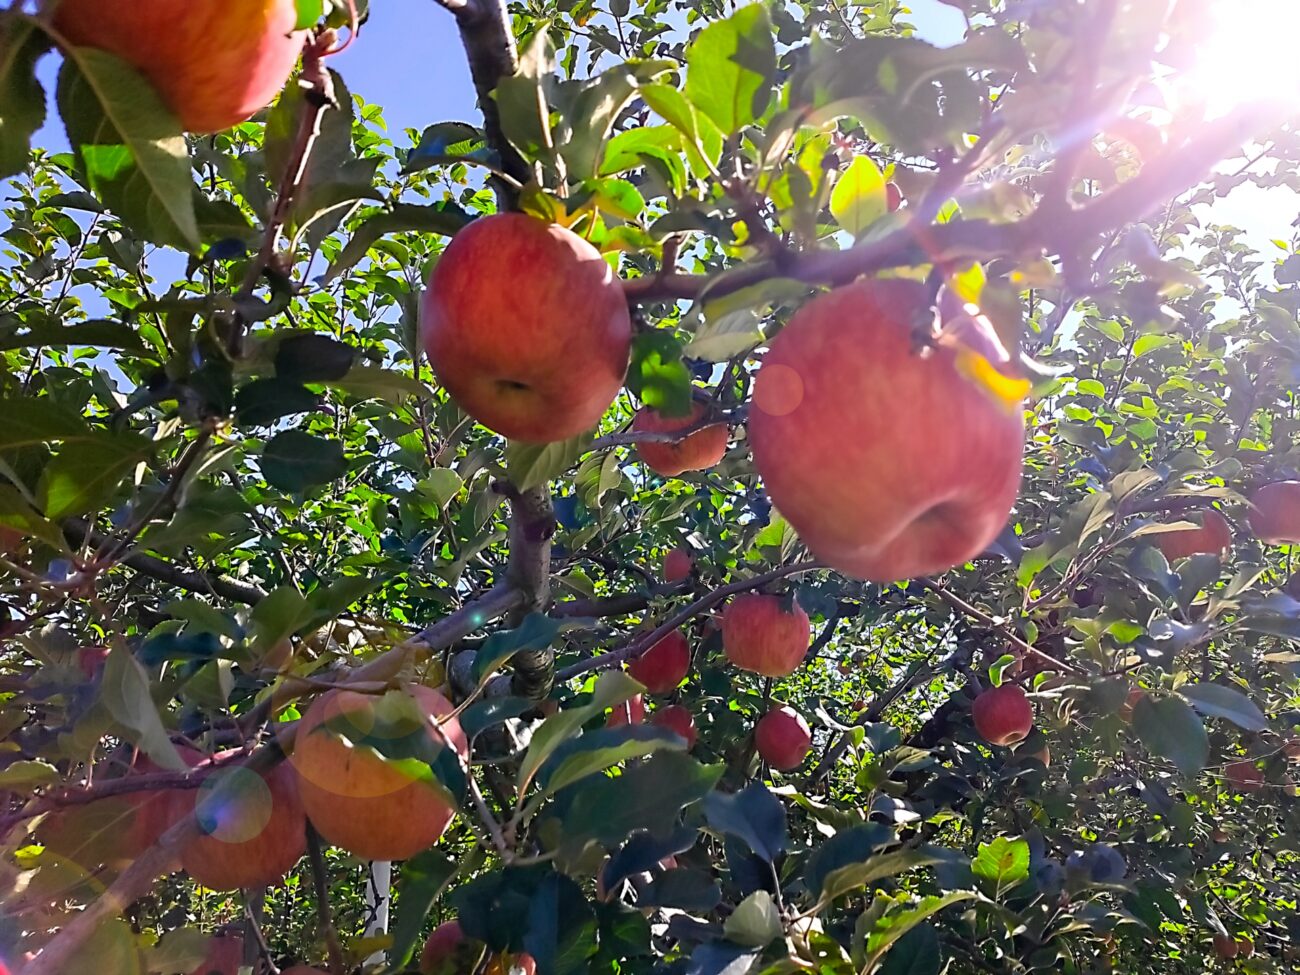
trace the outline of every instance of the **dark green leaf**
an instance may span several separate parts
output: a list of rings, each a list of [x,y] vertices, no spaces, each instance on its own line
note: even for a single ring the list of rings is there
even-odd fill
[[[1170,760],[1186,775],[1194,775],[1204,768],[1209,756],[1209,740],[1202,721],[1181,698],[1173,697],[1156,698],[1147,694],[1134,706],[1132,724],[1140,740],[1154,753]]]
[[[760,782],[754,782],[738,793],[728,794],[719,792],[711,793],[704,802],[705,816],[711,828],[724,835],[734,835],[740,839],[758,856],[771,864],[789,845],[784,805]]]
[[[31,136],[43,125],[45,118],[45,93],[36,76],[35,63],[49,47],[49,39],[29,19],[18,14],[19,7],[0,15],[0,178],[12,176],[24,170],[29,161]]]
[[[893,830],[881,824],[871,823],[842,831],[823,841],[814,851],[808,860],[804,875],[805,887],[819,897],[823,894],[827,878],[833,872],[847,866],[865,863],[885,847],[894,843],[896,838]]]
[[[1267,729],[1267,721],[1262,711],[1242,692],[1221,684],[1207,683],[1182,684],[1177,690],[1197,711],[1204,715],[1225,718],[1247,731],[1259,732]]]
[[[648,406],[669,417],[685,417],[691,412],[691,375],[682,359],[682,345],[670,332],[655,329],[643,332],[637,335],[633,342],[631,362],[626,380],[628,389]]]
[[[681,809],[706,796],[723,772],[723,766],[705,766],[681,751],[662,751],[616,778],[599,778],[587,780],[579,786],[564,822],[565,839],[577,841],[587,837],[606,843],[620,843],[635,830],[662,828]]]
[[[268,425],[284,417],[315,410],[321,404],[321,397],[298,383],[277,378],[257,379],[240,388],[235,397],[235,408],[239,424],[251,426]]]
[[[300,491],[308,487],[336,480],[347,472],[348,467],[341,442],[322,439],[298,430],[281,432],[265,446],[261,459],[263,473],[269,483],[288,491]]]

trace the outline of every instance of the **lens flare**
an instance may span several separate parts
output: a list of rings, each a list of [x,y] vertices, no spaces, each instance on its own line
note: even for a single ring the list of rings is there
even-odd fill
[[[1300,3],[1295,0],[1218,0],[1210,6],[1203,37],[1198,41],[1196,63],[1186,76],[1190,95],[1204,102],[1208,116],[1223,116],[1242,104],[1276,101],[1294,105],[1300,100],[1300,57],[1296,56],[1295,43],[1300,34]]]

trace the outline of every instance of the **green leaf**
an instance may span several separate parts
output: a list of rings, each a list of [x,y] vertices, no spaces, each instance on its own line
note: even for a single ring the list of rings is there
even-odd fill
[[[99,508],[114,496],[122,482],[135,466],[147,458],[151,451],[151,443],[134,434],[103,434],[93,440],[66,447],[42,469],[37,488],[38,502],[47,519],[57,521]]]
[[[1209,739],[1203,723],[1182,698],[1174,697],[1155,698],[1151,695],[1146,695],[1134,705],[1132,725],[1140,740],[1153,752],[1172,761],[1176,767],[1186,775],[1194,775],[1204,768],[1209,756]]]
[[[199,248],[199,233],[193,204],[191,166],[187,147],[180,125],[148,82],[128,64],[107,52],[90,48],[72,48],[67,51],[58,84],[58,102],[67,133],[91,188],[104,203],[140,234],[158,243],[192,251]]]
[[[541,444],[513,441],[508,442],[505,451],[505,462],[511,483],[521,491],[543,485],[562,474],[576,463],[592,442],[592,434],[584,433],[568,440]]]
[[[100,687],[101,700],[114,720],[132,733],[130,737],[156,764],[167,770],[181,771],[188,768],[170,741],[152,696],[149,678],[141,665],[130,652],[120,646],[115,646],[106,659]]]
[[[362,400],[377,399],[396,406],[404,406],[412,397],[424,400],[432,400],[433,394],[428,386],[413,376],[380,366],[362,365],[353,365],[346,375],[339,379],[322,381],[321,384]]]
[[[492,95],[498,106],[502,127],[507,137],[527,158],[540,158],[550,155],[554,140],[551,130],[550,111],[545,92],[544,79],[554,71],[554,58],[549,29],[540,22],[531,42],[521,54],[518,69],[513,76],[500,79]]]
[[[263,474],[269,483],[284,490],[296,492],[309,487],[330,482],[343,476],[348,471],[348,463],[344,455],[343,446],[339,441],[322,439],[299,430],[288,430],[277,435],[264,447],[260,462]]]
[[[674,818],[679,810],[703,798],[714,786],[724,771],[724,765],[705,766],[681,751],[659,751],[644,762],[633,766],[616,778],[598,777],[579,785],[563,824],[565,839],[579,843],[586,838],[609,844],[620,843],[634,831],[660,829]]]
[[[322,284],[328,284],[364,259],[376,242],[388,234],[411,232],[430,233],[450,237],[471,221],[471,214],[446,202],[429,205],[395,203],[390,208],[371,215],[352,231],[350,238],[323,275]]]
[[[932,924],[921,924],[904,933],[893,945],[879,971],[879,975],[939,975],[943,962],[943,954],[937,929]]]
[[[691,375],[682,359],[682,344],[669,332],[662,329],[653,329],[637,334],[632,347],[631,362],[626,381],[627,388],[644,403],[668,417],[685,417],[691,412]]]
[[[347,375],[355,360],[357,351],[353,346],[319,333],[306,332],[286,335],[275,345],[274,364],[276,376],[301,382],[325,382],[340,379]]]
[[[322,398],[299,383],[278,378],[255,379],[239,389],[235,398],[235,407],[238,424],[250,426],[269,425],[284,417],[316,410]]]
[[[95,320],[68,326],[53,321],[35,322],[20,334],[0,336],[0,350],[48,346],[65,347],[99,347],[144,352],[145,346],[137,331],[131,326],[121,322],[102,320]]]
[[[572,879],[560,873],[552,872],[543,877],[528,902],[526,929],[523,935],[523,946],[536,962],[537,970],[545,975],[585,975],[595,968],[588,962],[597,949],[596,937],[597,927],[595,915],[581,887]]]
[[[30,157],[32,135],[45,123],[45,93],[36,76],[36,62],[49,47],[49,40],[30,19],[18,15],[16,7],[0,16],[0,179],[20,173],[27,167]]]
[[[888,212],[888,202],[884,175],[874,161],[867,155],[856,155],[848,167],[835,183],[830,199],[831,213],[842,228],[857,237],[873,223]]]
[[[6,418],[0,426],[0,450],[33,446],[53,441],[77,442],[94,440],[98,435],[76,414],[47,397],[30,397],[26,398],[0,400],[0,414]]]
[[[654,726],[643,725],[599,729],[586,732],[576,739],[566,742],[540,770],[538,779],[543,795],[552,794],[582,779],[614,767],[634,758],[642,758],[664,749],[684,750],[685,744],[682,739],[666,729]]]
[[[573,621],[563,622],[539,612],[530,612],[516,628],[495,632],[485,640],[475,656],[473,674],[475,681],[480,682],[500,668],[517,652],[528,650],[541,650],[551,646],[558,634],[568,626],[575,625]]]
[[[758,3],[741,8],[725,20],[713,23],[700,32],[687,50],[687,76],[685,93],[692,103],[717,124],[724,136],[733,134],[762,115],[770,102],[772,81],[776,72],[776,58],[769,18],[765,7]]]
[[[791,278],[776,277],[768,279],[717,299],[704,298],[693,306],[692,316],[696,321],[695,336],[685,350],[686,355],[715,362],[721,362],[746,351],[761,342],[763,337],[759,325],[762,315],[773,305],[805,296],[809,290],[805,283]]]
[[[866,936],[866,951],[873,962],[877,962],[897,942],[906,934],[927,919],[947,907],[968,900],[975,899],[978,895],[970,891],[954,891],[941,896],[932,895],[923,898],[914,905],[900,910],[889,909],[884,915],[877,918]]]
[[[403,969],[415,954],[426,917],[439,896],[457,875],[469,875],[480,865],[485,855],[482,846],[475,846],[461,859],[455,861],[437,849],[429,849],[406,861],[401,866],[400,895],[391,932],[393,941],[389,954],[395,970]]]
[[[840,831],[817,846],[809,857],[805,870],[805,886],[815,895],[823,899],[832,899],[837,893],[828,890],[827,882],[831,875],[846,867],[867,864],[884,848],[896,842],[895,831],[881,824],[871,823]]]
[[[1007,837],[998,837],[992,841],[981,845],[972,864],[972,872],[977,876],[989,881],[1001,892],[1027,879],[1030,865],[1030,851],[1028,843],[1023,840],[1014,840]]]
[[[1269,726],[1263,712],[1242,692],[1220,684],[1210,683],[1192,683],[1180,686],[1176,691],[1189,702],[1195,710],[1204,715],[1224,718],[1250,732],[1262,732]]]
[[[565,740],[570,738],[589,720],[607,709],[628,699],[643,690],[642,686],[623,671],[609,671],[599,677],[594,687],[591,699],[587,704],[569,708],[549,717],[538,727],[531,740],[517,776],[520,794],[526,791],[531,780],[548,757],[556,751]]]
[[[648,81],[672,67],[674,62],[661,61],[619,63],[595,78],[578,84],[578,89],[566,113],[572,127],[561,141],[560,152],[567,162],[568,176],[571,181],[579,182],[595,175],[605,142],[619,114],[635,95],[640,81]]]
[[[325,14],[324,0],[294,0],[297,13],[297,19],[295,25],[295,30],[306,30],[315,26]]]
[[[765,890],[758,890],[746,897],[724,923],[724,934],[729,941],[747,947],[762,948],[783,934],[783,926],[780,913],[770,893]]]
[[[761,782],[754,782],[735,794],[715,792],[705,798],[704,811],[710,828],[724,835],[734,836],[742,840],[754,854],[770,864],[789,847],[785,808],[779,799]]]
[[[939,850],[931,847],[923,847],[915,849],[905,849],[875,855],[863,862],[848,865],[831,871],[824,879],[820,901],[826,902],[851,891],[866,887],[881,879],[940,862],[944,859]]]
[[[57,768],[47,762],[36,760],[19,760],[0,770],[0,789],[10,790],[26,794],[36,788],[59,780],[61,776]]]

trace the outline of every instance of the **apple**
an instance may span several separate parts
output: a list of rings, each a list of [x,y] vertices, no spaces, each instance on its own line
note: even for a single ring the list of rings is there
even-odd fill
[[[1155,536],[1155,543],[1169,562],[1199,554],[1220,554],[1232,545],[1231,528],[1225,517],[1215,509],[1207,509],[1200,514],[1201,528],[1167,532]]]
[[[1213,948],[1218,957],[1225,960],[1229,960],[1237,957],[1239,948],[1236,940],[1231,936],[1224,934],[1216,934],[1213,939]]]
[[[723,649],[728,659],[738,668],[770,677],[791,675],[802,663],[811,644],[811,631],[808,616],[796,601],[788,601],[774,595],[754,593],[737,595],[724,609],[721,622]]]
[[[609,264],[591,244],[567,229],[521,213],[502,213],[474,220],[455,235],[433,269],[423,301],[421,327],[423,344],[434,372],[459,406],[479,422],[507,438],[539,443],[567,440],[595,427],[621,387],[627,369],[632,332],[630,316],[621,286]]]
[[[195,813],[201,832],[181,848],[181,865],[197,883],[211,890],[222,891],[272,886],[289,872],[305,851],[305,817],[293,767],[283,762],[263,774],[240,767],[223,768],[207,777],[201,789],[178,792],[177,797],[182,814]]]
[[[144,75],[187,132],[216,133],[244,121],[269,104],[289,80],[305,41],[306,33],[294,30],[298,17],[295,0],[224,0],[220,3],[183,0],[62,0],[55,7],[53,25],[71,46],[102,49],[122,59]]]
[[[77,665],[86,680],[92,680],[103,666],[110,652],[110,647],[102,645],[77,648],[76,657]]]
[[[234,934],[219,934],[210,939],[204,959],[190,975],[238,975],[244,959],[244,943],[242,937]]]
[[[1245,792],[1258,792],[1264,787],[1265,779],[1263,774],[1252,761],[1244,760],[1227,764],[1224,768],[1225,777],[1227,781],[1236,791]]]
[[[687,579],[690,575],[694,567],[693,557],[687,549],[679,547],[668,552],[664,558],[663,571],[664,580],[668,583],[675,583]]]
[[[22,548],[25,537],[19,530],[8,526],[0,525],[0,556],[10,557],[19,554]]]
[[[442,836],[454,813],[453,805],[438,787],[412,776],[371,749],[354,747],[322,725],[345,720],[364,733],[375,729],[381,698],[353,691],[334,690],[317,699],[300,721],[290,759],[299,776],[299,792],[308,818],[322,837],[365,860],[403,860],[431,846]],[[454,706],[439,691],[418,684],[406,689],[425,721],[418,732],[428,738],[423,747],[435,750],[451,748],[462,763],[468,758],[468,742],[457,719],[450,716]]]
[[[900,209],[903,202],[903,195],[901,189],[897,183],[890,181],[885,184],[887,207],[889,212],[895,212]]]
[[[481,944],[466,937],[458,921],[448,921],[439,926],[430,934],[421,952],[419,967],[420,975],[461,975],[472,970],[478,972],[477,964],[484,950]],[[484,975],[535,975],[536,967],[534,959],[527,953],[521,952],[510,956],[499,954],[492,957],[483,970]]]
[[[638,725],[643,723],[645,719],[645,710],[642,695],[638,694],[612,708],[606,723],[607,728],[615,728],[628,725]]]
[[[1300,543],[1300,481],[1288,480],[1266,484],[1256,489],[1250,497],[1250,509],[1247,516],[1251,532],[1264,544]]]
[[[725,423],[717,423],[698,429],[677,442],[639,442],[636,446],[637,453],[645,464],[661,476],[674,477],[686,472],[711,468],[721,461],[725,454],[729,438],[729,426]],[[667,417],[652,408],[643,408],[637,412],[631,427],[633,432],[668,433],[694,426],[705,416],[706,408],[703,403],[693,402],[690,413],[681,417]]]
[[[1242,938],[1237,939],[1238,956],[1244,958],[1249,958],[1253,956],[1255,949],[1253,942],[1250,938]]]
[[[766,713],[758,722],[755,728],[755,738],[759,755],[768,765],[780,770],[791,770],[801,765],[811,749],[811,734],[808,724],[800,714],[787,706],[782,706]]]
[[[651,725],[667,728],[683,738],[686,742],[688,750],[693,748],[697,740],[698,735],[693,715],[686,707],[679,705],[673,705],[656,710],[653,714],[650,721]]]
[[[987,689],[978,695],[972,705],[972,718],[976,731],[991,744],[1006,746],[1021,741],[1028,735],[1033,725],[1033,712],[1032,707],[1023,689],[1014,684],[1004,684],[998,687]]]
[[[1283,755],[1289,760],[1293,762],[1300,761],[1300,738],[1292,738],[1284,743],[1281,750]]]
[[[1123,704],[1119,709],[1118,714],[1123,721],[1128,722],[1132,720],[1133,711],[1136,706],[1146,695],[1146,691],[1139,687],[1134,687],[1129,691]]]
[[[880,583],[939,573],[981,554],[1003,529],[1019,488],[1024,427],[1021,383],[1000,374],[977,349],[993,355],[1000,347],[987,320],[969,313],[958,320],[945,340],[919,351],[915,326],[933,318],[925,286],[901,279],[863,281],[833,290],[805,304],[773,340],[757,375],[747,429],[755,461],[771,500],[817,558],[845,574]]]
[[[679,629],[668,634],[627,665],[628,673],[652,694],[666,694],[677,688],[685,678],[690,666],[690,650],[685,635]]]

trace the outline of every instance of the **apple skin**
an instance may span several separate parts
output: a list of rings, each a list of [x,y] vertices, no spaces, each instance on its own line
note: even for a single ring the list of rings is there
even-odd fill
[[[191,975],[238,975],[239,969],[243,965],[244,945],[242,937],[232,934],[228,935],[217,935],[210,939],[205,957]]]
[[[1230,960],[1237,957],[1239,949],[1238,945],[1235,939],[1230,936],[1221,934],[1216,934],[1213,939],[1213,947],[1216,954],[1220,959],[1226,960]]]
[[[687,742],[687,751],[694,747],[698,738],[698,734],[693,714],[683,705],[672,705],[657,710],[652,714],[650,723],[655,726],[666,728],[677,734]]]
[[[1117,712],[1121,719],[1126,722],[1131,722],[1134,709],[1139,702],[1146,696],[1146,692],[1143,688],[1137,687],[1133,687],[1129,691],[1124,702]]]
[[[1300,481],[1288,480],[1266,484],[1255,490],[1250,497],[1250,509],[1247,517],[1250,528],[1255,537],[1266,544],[1300,543]]]
[[[808,616],[795,600],[787,611],[783,599],[774,595],[746,593],[737,596],[726,607],[722,616],[722,640],[725,654],[736,667],[768,677],[782,677],[793,673],[802,664],[811,643],[811,630]]]
[[[705,470],[714,466],[722,460],[726,452],[730,432],[727,423],[718,423],[701,428],[675,443],[655,442],[639,442],[636,446],[637,453],[646,465],[663,477],[675,477],[688,471]],[[702,403],[694,402],[689,415],[681,417],[666,417],[650,407],[638,411],[631,426],[632,432],[667,433],[693,426],[703,418],[706,408]]]
[[[628,664],[628,673],[652,694],[666,694],[677,688],[685,678],[690,666],[690,649],[685,635],[679,629],[668,634],[652,646],[639,657]]]
[[[1200,513],[1202,525],[1199,529],[1163,533],[1155,536],[1155,543],[1169,562],[1199,554],[1210,554],[1219,555],[1232,545],[1231,528],[1225,517],[1215,509],[1207,509]]]
[[[1001,399],[962,371],[993,368],[965,345],[936,344],[924,354],[915,350],[913,319],[929,317],[927,293],[921,284],[896,279],[859,282],[821,295],[802,307],[772,342],[756,379],[748,426],[754,459],[772,502],[816,557],[843,573],[871,581],[886,582],[940,573],[981,553],[1001,533],[1018,492],[1022,463],[1024,420],[1022,403]],[[973,317],[963,320],[973,338],[989,339],[988,322]]]
[[[903,202],[903,195],[900,187],[895,183],[891,181],[885,184],[887,207],[889,212],[896,212],[901,206]]]
[[[678,547],[668,552],[664,559],[663,570],[663,576],[666,583],[675,583],[688,579],[694,567],[694,561],[689,551],[682,547]]]
[[[290,761],[299,775],[299,790],[306,816],[325,839],[365,860],[403,860],[429,847],[441,837],[455,812],[437,788],[411,777],[370,750],[350,747],[342,738],[317,728],[331,720],[345,715],[363,729],[373,716],[373,696],[339,689],[317,698],[300,721]],[[453,747],[462,761],[468,759],[468,741],[456,718],[447,718],[454,706],[439,692],[426,686],[413,685],[406,688],[428,719],[426,734],[435,745]]]
[[[645,709],[642,695],[638,694],[612,708],[606,722],[606,728],[615,728],[630,725],[639,725],[645,722]]]
[[[419,967],[420,975],[463,975],[479,956],[479,952],[474,950],[475,944],[467,939],[458,921],[448,921],[439,926],[430,934],[421,952]],[[534,959],[527,953],[521,952],[513,956],[509,965],[502,956],[498,955],[489,960],[483,975],[508,975],[515,971],[521,971],[526,975],[535,975],[536,967]]]
[[[1225,779],[1234,790],[1241,792],[1258,792],[1264,787],[1265,779],[1263,774],[1252,761],[1246,760],[1227,764],[1224,768]]]
[[[1033,710],[1025,692],[1016,684],[1004,684],[998,687],[987,689],[978,695],[972,705],[972,718],[976,731],[988,742],[995,745],[1011,745],[1026,738],[1033,726]]]
[[[92,680],[103,666],[110,652],[110,647],[101,645],[80,647],[76,653],[76,660],[78,667],[86,680]]]
[[[106,50],[131,64],[151,83],[186,131],[205,134],[222,131],[246,120],[270,103],[290,78],[307,35],[294,29],[298,14],[293,0],[60,0],[54,14],[54,26],[70,44]]]
[[[475,220],[455,234],[433,269],[422,304],[421,337],[434,373],[460,407],[483,425],[511,439],[537,443],[563,441],[594,428],[622,386],[628,364],[632,330],[627,304],[620,283],[607,262],[591,244],[566,229],[520,213],[502,213]]]
[[[791,770],[802,764],[811,749],[811,732],[806,721],[799,713],[788,707],[783,706],[770,711],[759,720],[755,728],[755,737],[758,753],[767,764],[778,770]]]
[[[182,815],[197,813],[201,833],[181,849],[181,865],[197,883],[211,890],[224,891],[271,886],[283,878],[305,852],[305,816],[299,795],[296,772],[288,763],[281,763],[262,775],[242,768],[229,768],[214,775],[241,777],[219,786],[220,793],[202,789],[181,791],[176,796]]]

